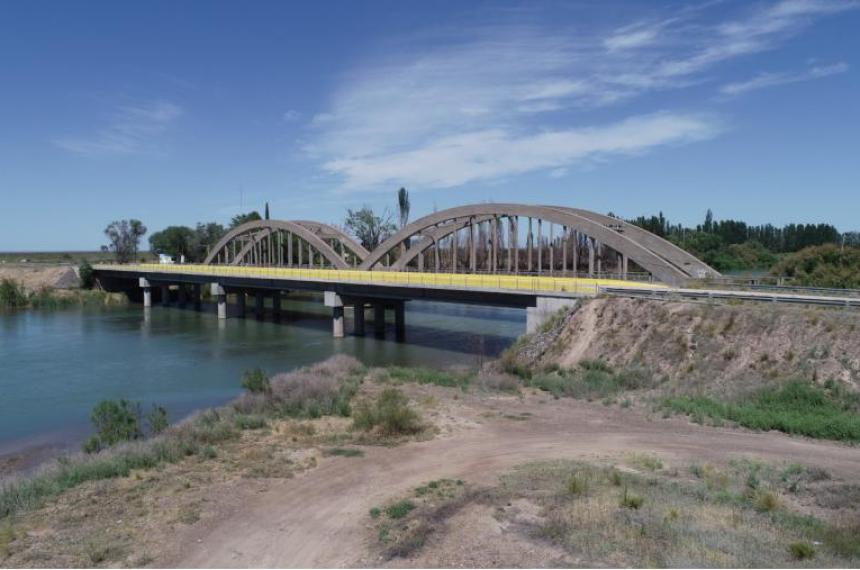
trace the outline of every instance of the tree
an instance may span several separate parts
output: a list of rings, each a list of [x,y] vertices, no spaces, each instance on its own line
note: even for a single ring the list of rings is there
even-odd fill
[[[187,226],[169,226],[163,230],[152,234],[149,239],[150,248],[152,252],[159,254],[167,254],[177,260],[183,255],[190,260],[195,260],[195,231]]]
[[[108,225],[104,232],[110,241],[110,245],[101,247],[103,251],[110,251],[114,253],[119,263],[126,263],[132,260],[136,257],[138,250],[140,238],[147,233],[147,229],[140,220],[133,219],[127,220],[115,221]]]
[[[92,266],[87,260],[83,260],[79,266],[78,274],[82,289],[92,289],[95,285],[95,275]]]
[[[405,187],[401,187],[398,192],[398,204],[400,227],[401,229],[407,225],[409,217],[411,204],[410,203],[409,194]]]
[[[713,214],[711,209],[708,209],[706,213],[705,219],[704,223],[702,227],[702,231],[710,234],[713,230]]]
[[[235,216],[231,219],[230,228],[232,229],[250,221],[254,221],[262,219],[260,215],[257,211],[252,211],[248,213],[240,214]]]
[[[371,251],[377,247],[395,231],[396,227],[391,218],[391,214],[388,209],[384,210],[381,215],[377,215],[369,206],[366,205],[359,210],[355,211],[348,209],[344,227],[355,236],[367,250]]]
[[[94,407],[91,413],[91,421],[96,430],[97,434],[89,438],[83,445],[84,451],[92,453],[120,442],[139,439],[143,437],[143,433],[140,427],[140,405],[124,399],[118,400],[102,400]]]
[[[265,219],[268,220],[270,219],[269,205],[267,201],[265,204]]]
[[[198,261],[204,260],[211,250],[224,235],[227,231],[222,225],[214,222],[207,223],[197,223],[195,230],[195,244],[193,260]]]

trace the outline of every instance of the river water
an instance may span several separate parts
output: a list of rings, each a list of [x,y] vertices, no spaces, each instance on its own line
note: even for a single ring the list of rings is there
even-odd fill
[[[286,371],[341,353],[353,355],[369,365],[393,364],[441,367],[453,365],[476,366],[484,359],[497,355],[525,330],[525,313],[521,310],[421,302],[406,303],[406,343],[394,342],[394,330],[388,330],[384,340],[372,336],[372,320],[368,312],[368,336],[332,339],[330,310],[323,307],[321,297],[310,295],[285,300],[281,323],[234,318],[219,322],[211,305],[199,312],[175,307],[154,307],[146,312],[140,305],[109,309],[82,309],[0,313],[0,455],[37,447],[76,448],[89,432],[89,411],[101,399],[125,398],[142,403],[144,411],[154,402],[166,407],[173,421],[197,409],[223,403],[238,394],[240,378],[244,370],[259,366],[269,373]],[[351,331],[351,313],[347,313],[346,331]]]

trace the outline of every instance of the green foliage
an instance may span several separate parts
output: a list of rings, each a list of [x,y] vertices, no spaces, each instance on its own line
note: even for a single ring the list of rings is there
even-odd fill
[[[208,223],[198,223],[195,228],[184,226],[170,226],[151,235],[149,239],[150,248],[153,253],[171,255],[177,262],[183,254],[188,262],[198,262],[203,261],[210,250],[226,232],[225,228],[218,223],[210,222]]]
[[[370,518],[377,519],[381,516],[381,510],[377,507],[372,507],[369,511]]]
[[[91,264],[88,261],[84,260],[79,264],[78,273],[82,289],[92,289],[95,284],[95,275]]]
[[[262,369],[258,368],[255,368],[244,373],[241,382],[242,388],[252,393],[267,394],[271,394],[271,385],[268,377]]]
[[[12,279],[4,278],[0,281],[0,308],[20,308],[26,306],[28,301],[26,292],[22,286]]]
[[[617,394],[625,390],[632,390],[649,386],[652,380],[644,371],[633,369],[625,370],[616,372],[603,361],[582,361],[578,367],[570,369],[564,369],[557,367],[548,368],[539,373],[535,373],[526,381],[527,385],[552,393],[556,397],[563,396],[593,400],[606,398]]]
[[[236,414],[234,417],[236,427],[241,430],[251,430],[262,429],[268,425],[266,419],[260,415],[252,414],[248,415],[244,414]]]
[[[392,519],[400,519],[405,517],[410,512],[416,508],[416,506],[412,501],[405,499],[391,505],[385,509],[385,514]]]
[[[143,438],[143,433],[140,427],[140,406],[124,399],[118,400],[102,400],[94,407],[91,413],[91,421],[95,428],[97,433],[84,444],[84,450],[88,452],[96,451],[116,444],[123,441],[129,441]]]
[[[761,430],[779,430],[787,433],[825,439],[860,442],[860,416],[852,408],[857,402],[836,392],[829,393],[819,387],[803,381],[792,381],[778,388],[769,388],[758,391],[740,403],[723,403],[704,396],[694,397],[685,396],[666,399],[664,406],[670,410],[689,415],[728,420],[749,428]]]
[[[252,211],[248,213],[239,214],[235,216],[231,219],[230,225],[230,229],[235,228],[247,222],[261,220],[262,218],[257,211]]]
[[[104,232],[110,243],[108,246],[103,246],[101,250],[112,252],[115,256],[117,263],[128,263],[136,258],[139,246],[140,238],[148,231],[141,221],[135,219],[125,220],[115,221],[108,225]]]
[[[813,558],[815,554],[815,548],[808,542],[797,542],[789,544],[789,551],[792,557],[797,560],[804,560]]]
[[[379,215],[374,212],[370,206],[365,205],[359,210],[348,209],[344,224],[345,228],[355,236],[368,251],[375,249],[396,230],[396,226],[391,219],[391,213],[386,209]]]
[[[843,249],[833,244],[828,244],[804,249],[786,257],[772,269],[772,273],[789,277],[797,284],[808,286],[843,288],[860,288],[860,247],[847,247]]]
[[[374,402],[363,401],[356,405],[353,415],[354,421],[354,428],[365,431],[378,430],[382,435],[389,436],[414,434],[420,432],[423,428],[418,415],[408,404],[409,400],[400,390],[392,388],[384,389]]]
[[[354,457],[360,457],[364,455],[364,453],[362,450],[354,448],[343,448],[339,447],[337,448],[332,448],[324,450],[323,453],[326,456]]]
[[[167,411],[164,407],[154,404],[153,403],[151,410],[146,416],[146,421],[150,435],[156,435],[162,433],[169,425],[168,415]]]
[[[588,480],[581,476],[575,474],[568,479],[567,486],[567,490],[570,495],[577,496],[585,494],[588,489]]]
[[[398,207],[400,227],[401,228],[405,227],[408,222],[411,206],[408,190],[402,186],[399,190],[397,195],[398,199]]]
[[[633,494],[629,492],[627,487],[625,485],[623,493],[619,502],[621,507],[636,510],[640,509],[644,503],[644,498],[640,496]]]
[[[422,367],[408,367],[390,366],[385,369],[389,379],[399,383],[406,382],[415,382],[421,384],[432,384],[447,387],[459,387],[465,390],[474,378],[474,371],[462,371],[440,370]]]

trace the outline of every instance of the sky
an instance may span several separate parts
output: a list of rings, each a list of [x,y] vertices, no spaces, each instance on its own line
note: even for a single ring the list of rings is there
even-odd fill
[[[406,0],[289,2],[141,1],[42,2],[8,0],[0,3],[0,251],[92,250],[105,243],[103,228],[114,219],[140,218],[153,233],[169,225],[228,221],[234,214],[270,205],[272,217],[341,223],[348,208],[395,209],[397,188],[410,190],[413,219],[443,208],[478,202],[514,202],[571,206],[630,217],[662,211],[671,221],[695,225],[711,207],[716,218],[742,219],[752,223],[829,222],[843,231],[860,229],[860,0],[801,0],[673,2],[578,1],[512,2]]]

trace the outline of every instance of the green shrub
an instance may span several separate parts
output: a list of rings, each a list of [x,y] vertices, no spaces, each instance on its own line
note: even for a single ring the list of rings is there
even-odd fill
[[[815,554],[815,549],[809,542],[796,542],[789,545],[789,551],[793,558],[797,560],[804,560],[813,558]]]
[[[154,404],[146,417],[146,421],[151,435],[156,435],[162,433],[169,425],[167,410],[164,407]]]
[[[15,281],[4,277],[0,282],[0,308],[16,308],[25,307],[28,302],[27,294],[23,287]]]
[[[474,377],[474,371],[462,371],[440,370],[431,368],[419,367],[408,367],[390,366],[386,368],[386,372],[389,379],[398,382],[415,382],[421,384],[432,384],[445,387],[458,387],[462,389],[466,389]]]
[[[575,475],[573,475],[568,479],[567,486],[567,490],[570,495],[577,496],[585,494],[588,488],[588,482],[586,478]]]
[[[829,394],[824,390],[810,383],[797,380],[788,383],[779,388],[769,388],[761,390],[737,404],[719,402],[707,397],[690,397],[686,396],[667,399],[664,404],[669,410],[694,416],[703,416],[732,421],[745,427],[761,430],[774,430],[817,438],[860,442],[860,416],[850,408],[856,405],[854,400],[836,392]]]
[[[372,507],[369,511],[370,518],[377,519],[381,516],[381,510],[377,507]]]
[[[382,391],[374,402],[363,401],[356,406],[353,414],[354,422],[354,428],[365,431],[378,430],[381,434],[386,436],[415,434],[423,429],[418,414],[408,406],[408,399],[399,389],[389,388]]]
[[[354,448],[332,448],[322,451],[325,456],[358,457],[364,456],[364,452],[362,450]]]
[[[271,385],[268,377],[263,370],[259,368],[256,368],[244,373],[241,382],[241,387],[251,393],[267,394],[271,394]]]
[[[234,421],[237,428],[243,430],[251,430],[262,429],[268,425],[266,419],[259,415],[236,414],[234,417]]]
[[[140,409],[139,405],[124,399],[118,400],[102,400],[94,407],[91,413],[91,421],[95,428],[97,433],[86,441],[83,447],[84,451],[91,453],[124,441],[130,441],[142,438],[143,434],[140,427]]]
[[[406,515],[417,507],[412,501],[405,499],[386,507],[385,512],[387,516],[392,519],[400,519],[406,516]]]
[[[84,259],[79,266],[78,273],[82,289],[92,289],[95,284],[95,276],[93,268],[89,262]]]

